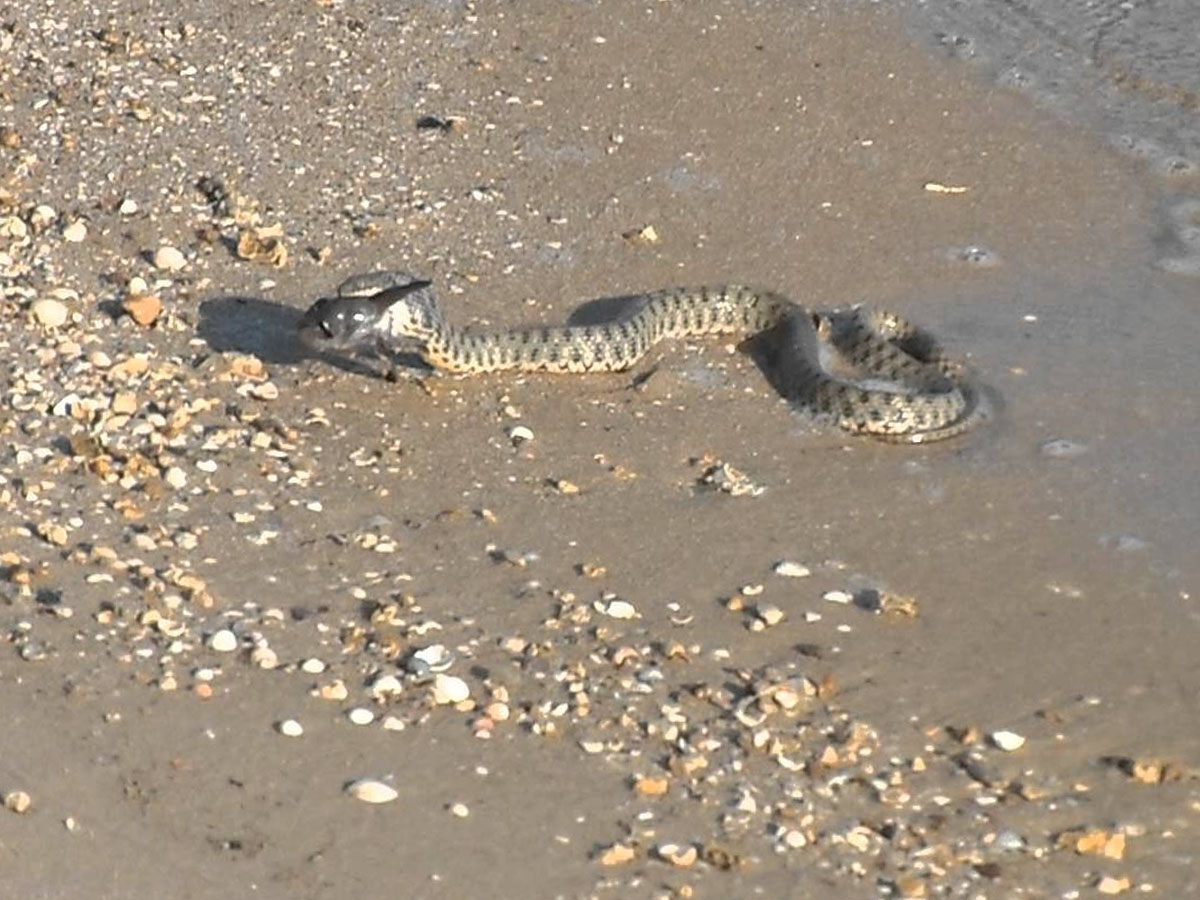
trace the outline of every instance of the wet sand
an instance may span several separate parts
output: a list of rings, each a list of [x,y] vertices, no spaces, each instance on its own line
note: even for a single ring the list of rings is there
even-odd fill
[[[0,790],[22,813],[0,811],[0,886],[7,897],[340,897],[1087,897],[1127,891],[1182,898],[1197,890],[1196,657],[1197,407],[1190,381],[1198,282],[1186,269],[1197,185],[1183,166],[1161,169],[1094,121],[1005,82],[982,25],[968,60],[944,52],[936,21],[832,4],[553,4],[541,9],[433,3],[246,7],[226,21],[208,4],[110,4],[110,21],[34,4],[0,38],[1,206],[3,567]],[[924,447],[880,446],[808,423],[774,395],[752,358],[718,342],[667,347],[637,373],[597,377],[445,380],[431,393],[378,378],[372,364],[305,358],[289,332],[300,310],[353,272],[399,267],[431,277],[451,315],[474,323],[562,322],[584,301],[674,284],[747,280],[816,306],[866,301],[903,312],[965,354],[998,403],[994,422],[962,439]],[[722,460],[766,490],[739,498],[704,487],[702,474]],[[148,327],[121,310],[140,277],[164,309]],[[344,792],[356,778],[382,779],[399,797],[374,807]],[[287,248],[282,266],[239,257],[252,237]],[[453,660],[440,679],[416,658],[436,644]],[[183,252],[179,272],[154,267],[162,245]],[[803,563],[807,577],[777,575],[779,561]]]

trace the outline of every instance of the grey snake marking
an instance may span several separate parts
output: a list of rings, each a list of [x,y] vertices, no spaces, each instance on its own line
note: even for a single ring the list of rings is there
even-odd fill
[[[429,283],[401,272],[380,272],[350,277],[339,286],[337,296],[319,299],[305,312],[298,327],[302,339],[317,350],[350,351],[371,345],[389,351],[413,345],[424,361],[436,370],[464,375],[506,371],[565,373],[614,372],[629,369],[662,339],[719,334],[757,335],[776,329],[784,329],[788,352],[779,355],[772,380],[783,397],[820,416],[827,417],[847,431],[894,443],[922,443],[950,438],[973,428],[987,415],[978,389],[968,380],[962,363],[944,354],[933,336],[893,313],[861,307],[813,312],[777,293],[734,285],[666,289],[637,296],[630,311],[605,324],[518,328],[486,331],[457,327],[445,318]],[[821,364],[823,346],[866,378],[853,380],[835,378]]]

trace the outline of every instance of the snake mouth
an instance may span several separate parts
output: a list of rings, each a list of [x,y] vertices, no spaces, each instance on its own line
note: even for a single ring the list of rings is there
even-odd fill
[[[311,348],[320,350],[337,349],[348,349],[352,344],[344,345],[329,318],[331,308],[335,309],[336,298],[321,298],[312,304],[304,313],[296,324],[296,333],[301,342]]]

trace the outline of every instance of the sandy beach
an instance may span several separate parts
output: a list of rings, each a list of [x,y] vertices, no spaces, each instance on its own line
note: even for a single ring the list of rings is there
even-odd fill
[[[1181,898],[1200,894],[1200,671],[1198,422],[1194,373],[1200,272],[1200,179],[1188,45],[1173,38],[1188,9],[1070,8],[767,2],[247,2],[110,0],[98,12],[40,0],[17,0],[0,17],[0,729],[0,896],[36,898],[856,898]],[[455,321],[495,327],[564,322],[586,302],[674,285],[738,282],[766,286],[814,308],[868,302],[913,318],[965,358],[995,408],[982,428],[934,445],[884,445],[810,420],[777,396],[752,356],[725,339],[665,344],[627,374],[386,381],[379,360],[315,355],[294,336],[300,313],[353,273],[396,268],[429,278]]]

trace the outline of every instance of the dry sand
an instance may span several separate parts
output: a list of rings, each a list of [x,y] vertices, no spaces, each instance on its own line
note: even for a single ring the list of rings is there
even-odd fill
[[[0,811],[0,896],[33,898],[896,897],[998,898],[1195,895],[1200,806],[1195,542],[1200,504],[1194,353],[1197,282],[1182,264],[1199,223],[1187,170],[1160,175],[1105,136],[990,80],[997,73],[943,53],[921,21],[843,4],[603,3],[108,3],[102,12],[21,0],[0,17],[0,402],[1,792],[16,811]],[[927,447],[881,446],[813,426],[776,398],[750,358],[718,343],[668,347],[638,373],[606,377],[444,380],[432,394],[378,378],[371,363],[306,358],[289,331],[301,309],[353,272],[400,267],[432,277],[452,316],[474,322],[561,321],[587,299],[682,283],[753,281],[817,306],[867,301],[909,314],[969,357],[999,403],[995,422],[961,439]],[[740,469],[763,493],[733,497],[701,483],[719,461]],[[362,777],[392,786],[396,800],[370,806],[344,791]],[[807,577],[776,574],[779,561],[803,563]]]

